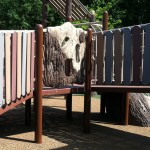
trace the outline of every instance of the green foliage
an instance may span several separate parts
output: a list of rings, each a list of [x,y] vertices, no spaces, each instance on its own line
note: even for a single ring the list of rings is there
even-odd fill
[[[1,0],[0,3],[0,29],[35,29],[35,25],[39,23],[42,23],[42,1],[40,0]],[[48,20],[49,24],[47,25],[53,25],[60,24],[62,21],[61,17],[57,14],[56,14],[52,8],[48,5]]]
[[[102,19],[103,13],[104,11],[108,11],[109,15],[109,28],[115,28],[125,26],[130,26],[135,24],[148,23],[150,20],[150,1],[146,0],[80,0],[90,11],[94,11],[96,16],[96,21],[101,21]],[[0,29],[35,29],[35,25],[38,23],[42,23],[42,0],[0,0]],[[48,26],[53,26],[62,24],[62,23],[66,21],[50,7],[52,6],[47,5],[48,11]],[[82,21],[77,21],[77,23],[82,22],[86,22],[89,20],[80,20]],[[82,27],[85,29],[88,27],[84,26]]]
[[[47,22],[47,26],[54,26],[59,25],[65,22],[65,19],[58,14],[50,5],[47,5],[48,11],[48,17]]]
[[[122,22],[121,19],[122,15],[123,17],[124,11],[122,10],[118,10],[118,4],[119,0],[108,0],[110,1],[106,0],[91,0],[90,3],[86,3],[88,4],[87,6],[90,11],[95,11],[96,21],[101,21],[103,17],[103,13],[104,11],[108,11],[109,15],[109,28],[120,27]],[[84,4],[84,1],[83,2]]]
[[[125,26],[129,26],[133,25],[146,23],[150,22],[150,1],[148,0],[120,0],[118,4],[118,9],[122,11],[123,9],[124,13],[122,17],[122,25]]]
[[[150,22],[150,1],[148,0],[92,0],[88,1],[84,0],[80,0],[91,10],[94,10],[96,14],[96,17],[97,21],[100,20],[102,20],[102,14],[104,11],[108,11],[109,15],[109,28],[114,28],[126,26],[129,26],[137,24],[142,24]]]
[[[4,0],[0,1],[0,29],[31,29],[35,28],[35,22],[38,23],[40,22],[41,14],[41,0]]]

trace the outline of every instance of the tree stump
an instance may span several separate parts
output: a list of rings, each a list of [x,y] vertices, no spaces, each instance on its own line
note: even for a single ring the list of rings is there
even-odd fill
[[[150,97],[145,94],[141,93],[131,93],[130,96],[130,104],[129,119],[129,124],[141,126],[146,127],[150,127]]]

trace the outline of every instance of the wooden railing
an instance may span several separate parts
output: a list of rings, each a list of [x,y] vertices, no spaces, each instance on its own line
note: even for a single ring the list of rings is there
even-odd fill
[[[105,112],[105,105],[103,97],[103,93],[109,94],[109,92],[113,93],[122,93],[124,102],[123,103],[123,114],[122,118],[125,125],[128,125],[129,107],[129,92],[140,93],[150,93],[150,71],[149,67],[150,63],[150,24],[145,24],[141,25],[137,25],[130,27],[128,27],[117,29],[103,31],[96,33],[92,34],[97,34],[98,44],[97,56],[96,60],[97,66],[97,80],[96,84],[91,84],[91,91],[96,91],[100,94],[102,94],[101,99],[101,111]],[[90,128],[89,124],[90,112],[85,110],[85,118],[88,119],[84,125],[87,132],[89,132]],[[86,108],[90,108],[90,96],[87,97],[85,93],[86,100],[85,98],[85,104]],[[86,76],[89,76],[91,72],[87,72]],[[90,51],[86,53],[91,53]]]
[[[37,30],[41,29],[42,30],[42,34],[37,33],[37,38],[35,38],[35,31],[33,30],[1,30],[0,33],[0,83],[1,81],[0,88],[0,115],[1,115],[11,109],[24,102],[25,100],[25,125],[30,125],[31,123],[31,98],[35,97],[34,96],[33,92],[34,94],[35,84],[34,86],[35,77],[34,72],[35,74],[35,59],[36,49],[34,48],[38,47],[38,39],[37,41],[35,40],[39,37],[43,38],[43,30],[42,26],[37,26]],[[39,117],[43,115],[42,114],[41,110],[39,112],[38,106],[39,108],[39,104],[36,100],[35,103],[35,117],[36,115],[35,121],[36,119],[35,128],[36,126],[35,135],[35,142],[40,143],[42,142],[42,131],[42,127],[38,125],[42,125],[42,121],[41,117],[39,120]],[[43,104],[40,104],[41,109]],[[38,115],[36,114],[40,114],[40,116]]]
[[[149,67],[150,53],[150,24],[147,24],[143,25],[139,25],[131,27],[110,30],[97,33],[98,41],[97,40],[98,46],[97,63],[98,65],[97,70],[97,85],[149,85],[150,83],[150,71]]]
[[[13,102],[15,102],[19,99],[28,95],[32,92],[33,92],[34,86],[33,81],[34,83],[34,59],[35,39],[35,32],[33,31],[6,31],[2,30],[4,31],[0,31],[0,49],[1,53],[0,58],[0,77],[1,81],[0,88],[0,105],[1,107],[5,107]]]

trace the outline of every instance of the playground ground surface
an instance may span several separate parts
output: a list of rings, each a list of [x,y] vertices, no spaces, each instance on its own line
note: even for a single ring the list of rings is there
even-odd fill
[[[65,111],[65,103],[64,96],[55,97],[43,98],[43,144],[38,144],[34,143],[34,115],[32,112],[32,123],[31,127],[24,126],[24,103],[6,113],[0,117],[0,150],[128,150],[150,150],[150,127],[143,127],[128,125],[130,126],[125,126],[113,123],[113,121],[108,120],[107,117],[105,119],[100,117],[99,113],[100,109],[100,101],[96,98],[92,98],[92,103],[91,126],[91,134],[84,134],[82,126],[83,122],[83,96],[73,96],[73,119],[70,121],[66,120]]]

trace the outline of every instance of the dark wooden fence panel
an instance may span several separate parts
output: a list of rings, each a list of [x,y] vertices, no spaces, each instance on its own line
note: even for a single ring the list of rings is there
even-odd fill
[[[124,55],[123,62],[123,82],[125,85],[129,85],[131,82],[132,66],[132,41],[131,36],[132,38],[131,33],[131,28],[125,28],[122,30],[123,34],[123,44],[124,42],[123,47],[123,51]]]
[[[144,47],[143,62],[143,72],[142,79],[142,83],[146,85],[149,84],[150,84],[150,24],[147,24],[147,25],[143,27],[145,33],[144,36]]]
[[[132,42],[133,52],[133,83],[134,85],[138,85],[140,82],[138,81],[141,81],[141,74],[142,58],[142,40],[141,27],[139,26],[134,26],[131,31],[132,33],[132,40],[133,44]]]
[[[121,30],[115,30],[114,33],[114,81],[115,85],[120,85],[122,82],[122,39]]]
[[[101,32],[97,34],[97,48],[98,46],[97,53],[97,84],[103,84],[104,82],[104,37],[102,32]]]
[[[111,84],[113,79],[113,35],[112,31],[108,31],[105,33],[106,39],[106,45],[105,60],[105,84]]]

